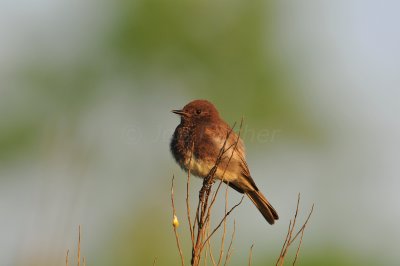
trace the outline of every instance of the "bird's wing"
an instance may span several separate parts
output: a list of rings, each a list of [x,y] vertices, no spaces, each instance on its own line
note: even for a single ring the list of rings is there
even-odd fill
[[[258,191],[258,188],[255,183],[251,176],[249,168],[245,159],[239,152],[238,154],[239,159],[240,157],[240,166],[242,171],[241,172],[242,175],[245,179],[251,186],[250,190],[251,189],[255,189],[254,190]]]
[[[227,143],[228,147],[232,145],[235,149],[233,159],[236,160],[240,167],[242,177],[248,182],[241,182],[243,187],[243,185],[247,187],[247,189],[241,188],[245,191],[250,189],[251,190],[255,189],[254,190],[258,191],[258,189],[254,181],[251,176],[249,168],[245,158],[245,148],[244,143],[240,137],[234,132],[232,131],[230,135],[229,140]]]

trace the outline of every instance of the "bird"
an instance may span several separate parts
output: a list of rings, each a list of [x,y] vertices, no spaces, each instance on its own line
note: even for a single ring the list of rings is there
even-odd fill
[[[172,110],[172,112],[180,116],[180,123],[176,128],[172,136],[170,144],[170,149],[173,156],[178,165],[184,170],[200,178],[205,178],[214,166],[224,143],[227,150],[227,156],[223,156],[215,172],[214,178],[221,180],[235,190],[240,193],[247,195],[263,216],[268,223],[272,225],[279,217],[276,211],[270,203],[257,187],[252,177],[247,163],[245,157],[245,148],[242,140],[220,116],[218,111],[212,103],[206,100],[199,99],[191,101],[179,110]]]

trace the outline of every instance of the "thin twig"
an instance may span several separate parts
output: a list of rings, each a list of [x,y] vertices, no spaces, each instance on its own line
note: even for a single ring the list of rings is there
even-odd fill
[[[277,266],[279,262],[280,264],[278,265],[283,265],[285,257],[287,253],[290,243],[295,226],[296,221],[298,213],[299,206],[300,200],[300,194],[299,192],[297,202],[296,209],[294,217],[293,222],[290,219],[288,231],[284,244],[282,248],[281,253],[277,262]]]
[[[191,217],[190,212],[191,214],[189,201],[190,199],[190,185],[191,167],[191,163],[193,154],[194,146],[194,142],[192,142],[192,146],[190,155],[188,171],[187,179],[186,194],[186,202],[187,216],[189,225],[190,233],[192,244],[193,247],[194,245],[194,226],[192,229],[192,226]]]
[[[232,252],[232,247],[235,236],[236,227],[236,223],[234,219],[233,228],[233,230],[230,243],[228,248],[225,260],[224,266],[226,266],[228,263],[230,259]]]
[[[219,229],[223,222],[230,214],[233,210],[241,204],[244,198],[244,196],[242,196],[241,200],[228,211],[221,220],[220,222],[204,242],[205,244],[210,239],[215,232]]]
[[[296,239],[300,232],[301,230],[301,235],[298,247],[297,248],[297,249],[294,261],[293,260],[293,264],[294,266],[297,260],[300,249],[302,242],[304,234],[304,231],[308,222],[310,218],[314,208],[314,204],[313,204],[310,212],[304,224],[300,230],[295,236],[291,242],[291,243]]]
[[[248,265],[251,266],[252,262],[252,252],[254,245],[253,243],[250,248],[249,255],[249,260]]]
[[[209,250],[209,254],[211,261],[213,265],[214,266],[218,265],[216,264],[214,256],[212,252],[211,242],[210,240],[207,244]]]
[[[69,249],[67,249],[66,256],[66,260],[65,258],[66,262],[66,266],[68,266],[68,259],[69,253]]]
[[[294,266],[297,260],[300,249],[300,245],[301,246],[304,233],[304,230],[301,230],[301,235],[298,247],[297,248],[296,254],[293,262],[293,264]]]
[[[292,239],[292,234],[296,223],[298,212],[300,201],[300,192],[298,195],[298,200],[297,202],[295,215],[293,220],[292,229],[291,231],[290,229],[289,240]],[[290,244],[290,240],[288,243],[288,247]]]
[[[310,212],[305,222],[301,228],[297,233],[290,243],[291,244],[298,236],[300,232],[300,231],[304,230],[310,218],[312,213],[313,213],[314,207],[314,203],[311,208]]]
[[[211,245],[211,241],[208,241],[207,245],[208,251],[209,249],[209,254],[211,261],[213,265],[214,266],[216,266],[217,265],[215,261],[214,255],[213,254]],[[210,223],[208,223],[207,226],[207,237],[210,233]]]
[[[288,231],[283,245],[281,249],[281,252],[279,258],[283,257],[283,253],[284,253],[286,249],[285,248],[288,242],[291,229],[292,221],[291,219],[289,222],[289,224]]]
[[[78,249],[77,258],[78,260],[77,265],[80,266],[80,262],[81,250],[81,227],[82,226],[78,225]]]
[[[157,256],[156,256],[153,261],[153,266],[155,266],[157,261]]]
[[[204,261],[203,265],[206,266],[207,264],[208,251],[211,249],[208,247],[206,247],[205,250],[202,255],[203,255],[204,259]],[[209,227],[209,223],[205,229],[205,234],[208,234],[210,229]]]
[[[224,248],[224,244],[226,235],[226,225],[227,219],[224,219],[223,226],[223,231],[220,248],[220,251],[218,263],[217,265],[219,266],[221,263],[223,255]],[[227,184],[226,183],[225,200],[225,207],[224,212],[225,216],[227,214],[228,204],[228,189],[229,185]]]
[[[279,265],[281,266],[284,264],[284,260],[287,253],[291,245],[296,239],[301,232],[301,234],[300,241],[298,246],[297,249],[294,261],[293,260],[293,264],[294,266],[297,261],[297,260],[302,242],[302,240],[306,226],[312,214],[314,208],[314,204],[313,204],[306,220],[295,235],[296,236],[292,237],[293,235],[298,213],[300,201],[300,193],[299,193],[296,207],[296,211],[292,222],[290,219],[288,231],[278,259],[276,263],[277,266]]]
[[[174,189],[173,191],[174,185],[174,175],[172,179],[171,190],[171,199],[173,211],[173,227],[175,235],[176,241],[178,248],[179,253],[181,260],[181,265],[183,266],[184,264],[184,260],[183,253],[182,251],[178,233],[177,230],[178,224],[179,224],[177,220],[176,211],[174,201]]]

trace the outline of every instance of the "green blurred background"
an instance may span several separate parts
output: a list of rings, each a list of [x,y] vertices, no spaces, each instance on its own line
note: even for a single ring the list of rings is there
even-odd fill
[[[151,265],[156,257],[158,265],[179,265],[179,259],[171,226],[170,189],[171,176],[175,174],[177,210],[181,223],[180,232],[187,261],[190,253],[184,209],[185,175],[169,155],[169,139],[179,120],[170,110],[180,108],[192,99],[204,98],[213,102],[229,124],[244,118],[243,137],[247,147],[249,165],[256,182],[278,210],[280,221],[269,227],[247,199],[231,216],[228,233],[234,218],[237,226],[231,265],[246,265],[250,246],[254,243],[253,265],[273,265],[277,258],[291,217],[294,213],[298,192],[302,194],[300,222],[304,219],[312,203],[317,205],[304,237],[298,265],[399,265],[400,229],[399,165],[400,151],[400,126],[398,119],[400,108],[400,30],[399,3],[394,1],[195,1],[190,2],[174,0],[99,1],[4,0],[0,4],[0,265],[64,265],[66,251],[70,248],[70,264],[76,255],[78,225],[82,225],[82,251],[88,265]],[[194,196],[202,183],[194,179],[191,192]],[[229,196],[231,205],[241,197],[232,191]],[[224,210],[220,203],[215,210],[215,217]]]

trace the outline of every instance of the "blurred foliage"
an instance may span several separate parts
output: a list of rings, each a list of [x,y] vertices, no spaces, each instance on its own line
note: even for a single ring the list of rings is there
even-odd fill
[[[386,265],[390,265],[376,259],[375,257],[371,256],[369,258],[356,256],[345,251],[339,250],[337,248],[329,249],[329,248],[325,250],[320,250],[316,251],[308,255],[304,255],[300,250],[299,256],[297,260],[296,265],[301,266],[322,266],[320,265],[329,266],[361,266]],[[253,266],[262,265],[275,265],[276,260],[272,259],[269,257],[261,261],[260,259],[254,258]],[[288,257],[285,261],[285,265],[289,265],[293,263],[294,257]]]
[[[297,89],[292,87],[288,70],[281,62],[277,53],[277,45],[274,39],[274,1],[224,1],[186,2],[178,0],[169,1],[159,0],[129,2],[121,1],[122,15],[118,21],[111,45],[118,53],[124,68],[131,69],[131,73],[136,77],[155,79],[154,75],[164,75],[165,79],[175,78],[183,82],[185,89],[192,91],[193,98],[206,98],[215,102],[225,113],[229,121],[239,120],[244,113],[249,122],[259,127],[284,127],[289,133],[309,137],[315,137],[315,128],[301,109],[301,105],[296,97]]]
[[[296,96],[296,90],[291,83],[288,68],[281,63],[274,40],[274,1],[265,2],[261,1],[248,2],[242,1],[210,1],[191,3],[178,0],[167,1],[161,0],[147,0],[145,1],[119,1],[115,6],[117,15],[110,29],[103,32],[103,36],[93,40],[93,50],[72,64],[66,65],[48,58],[40,60],[23,67],[18,76],[21,86],[30,88],[33,99],[25,108],[28,116],[36,115],[37,120],[32,120],[26,117],[23,125],[6,124],[8,128],[0,135],[3,157],[7,154],[16,153],[30,147],[29,143],[34,143],[36,134],[43,125],[43,116],[58,117],[73,120],[77,119],[100,91],[105,78],[114,79],[127,79],[138,86],[124,88],[137,97],[140,93],[147,97],[157,92],[151,82],[157,80],[162,83],[178,79],[194,98],[206,98],[216,103],[228,122],[238,121],[245,114],[245,122],[255,128],[278,128],[286,134],[315,140],[319,135],[315,126],[304,112]],[[19,112],[20,110],[11,108],[8,112]]]
[[[65,69],[40,64],[38,65],[29,65],[23,68],[18,74],[20,79],[17,83],[20,87],[18,92],[13,91],[10,100],[4,103],[2,109],[5,111],[0,114],[0,121],[2,121],[0,128],[0,158],[3,158],[2,162],[13,160],[17,155],[27,155],[32,152],[32,148],[36,147],[44,142],[43,133],[56,132],[61,121],[69,125],[68,130],[73,131],[76,122],[93,100],[95,94],[99,92],[95,89],[98,79],[94,77],[95,73],[93,69],[87,67],[83,68]]]
[[[30,87],[35,89],[35,93],[41,97],[43,101],[48,103],[48,107],[53,111],[63,115],[80,115],[84,109],[85,106],[91,103],[91,99],[96,92],[98,93],[98,86],[101,80],[100,75],[96,67],[88,62],[80,62],[69,67],[48,65],[44,64],[35,65],[27,67],[21,74],[28,83]]]
[[[93,50],[82,56],[72,64],[65,64],[46,58],[35,61],[25,66],[20,70],[18,78],[19,84],[32,90],[27,94],[33,97],[31,103],[24,107],[27,115],[36,114],[36,120],[31,120],[26,116],[24,126],[16,125],[15,129],[8,123],[8,128],[0,137],[0,144],[5,145],[3,151],[7,154],[15,147],[15,152],[22,151],[28,142],[35,142],[36,133],[43,125],[43,118],[54,117],[71,120],[71,124],[80,116],[102,90],[105,79],[126,79],[130,82],[139,85],[122,88],[136,97],[149,97],[162,88],[152,86],[152,82],[156,80],[162,83],[177,79],[194,98],[206,98],[214,102],[219,108],[228,122],[238,121],[245,114],[245,121],[253,128],[278,128],[286,134],[298,136],[311,140],[318,136],[315,126],[301,109],[301,104],[296,98],[296,89],[292,87],[287,66],[283,65],[276,53],[276,44],[274,40],[274,1],[265,2],[261,1],[248,2],[242,1],[210,1],[191,3],[178,0],[167,1],[161,0],[148,0],[144,1],[117,1],[113,24],[97,39],[93,39]],[[30,136],[12,133],[13,138],[22,137],[20,142],[10,139],[9,131],[17,131],[21,128],[33,127],[25,133]],[[8,112],[20,112],[17,108]]]
[[[5,127],[0,125],[0,162],[4,162],[10,160],[15,159],[15,157],[20,155],[20,153],[25,153],[29,149],[33,148],[37,140],[38,136],[38,130],[37,126],[31,123],[27,122],[28,123],[18,123],[13,126],[9,126]]]
[[[156,265],[175,265],[179,259],[178,254],[175,249],[171,221],[165,218],[170,218],[170,214],[168,210],[154,206],[146,206],[143,210],[137,211],[135,216],[126,215],[118,218],[116,226],[113,230],[109,231],[113,234],[109,238],[110,242],[102,243],[101,248],[102,252],[96,252],[91,260],[96,265],[152,265],[155,258],[157,261]]]

